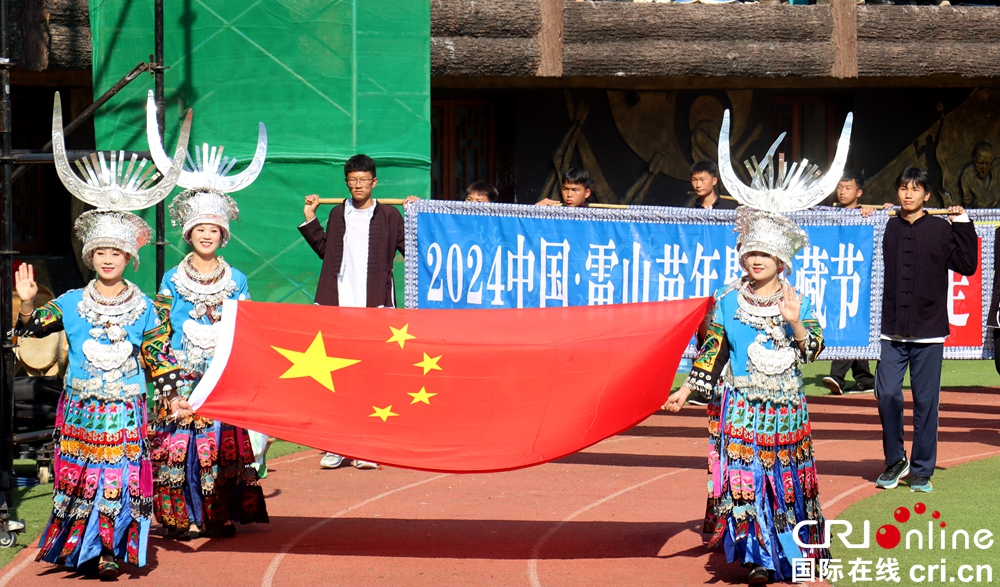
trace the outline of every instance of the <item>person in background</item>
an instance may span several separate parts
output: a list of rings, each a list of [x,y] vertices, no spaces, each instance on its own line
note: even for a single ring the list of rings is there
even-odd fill
[[[718,194],[718,168],[715,162],[708,160],[703,160],[695,163],[691,166],[691,184],[695,198],[691,200],[689,207],[709,209],[735,209],[739,206],[735,200],[725,199]]]
[[[363,153],[350,158],[344,165],[345,183],[351,196],[331,210],[326,231],[315,214],[319,204],[319,195],[306,195],[304,213],[305,221],[299,227],[300,232],[319,257],[323,260],[315,300],[316,304],[346,307],[395,307],[395,287],[392,268],[396,253],[405,254],[403,217],[395,207],[378,204],[371,194],[378,184],[375,162]],[[319,462],[322,468],[337,468],[344,462],[344,457],[328,452]],[[377,463],[355,459],[353,465],[359,469],[377,469]],[[409,196],[406,203],[420,199],[415,196]]]
[[[498,202],[499,194],[496,188],[488,182],[482,181],[476,181],[469,185],[466,191],[465,202],[479,202],[483,203],[492,202]]]
[[[591,179],[588,171],[583,168],[569,168],[562,178],[562,184],[561,193],[563,202],[561,204],[548,198],[544,198],[536,203],[536,205],[547,206],[555,206],[564,205],[568,207],[587,207],[591,193]]]
[[[869,361],[862,359],[840,359],[831,361],[830,374],[822,379],[822,383],[835,395],[874,392],[875,378],[871,371]],[[860,172],[853,170],[845,170],[836,190],[837,208],[848,210],[858,210],[865,218],[873,213],[874,208],[861,208],[860,201],[864,187],[864,178]],[[846,388],[846,375],[850,370],[856,385]]]
[[[895,183],[900,209],[887,221],[883,240],[884,278],[881,335],[881,357],[877,368],[875,393],[878,403],[886,468],[876,481],[876,486],[885,489],[895,488],[901,479],[912,473],[909,485],[912,492],[929,492],[933,490],[931,478],[935,471],[943,344],[950,331],[947,310],[949,270],[967,276],[974,275],[978,265],[977,234],[963,207],[955,206],[949,208],[951,222],[927,213],[923,206],[932,194],[928,171],[907,166],[897,178]],[[908,367],[910,371],[913,408],[913,441],[909,460],[904,447],[904,409],[903,380]]]

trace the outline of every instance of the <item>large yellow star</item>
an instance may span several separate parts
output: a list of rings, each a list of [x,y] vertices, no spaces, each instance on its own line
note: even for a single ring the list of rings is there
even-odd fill
[[[272,346],[273,349],[292,362],[292,366],[279,378],[289,378],[310,377],[331,391],[335,392],[332,376],[332,372],[355,364],[361,360],[347,359],[327,356],[321,331],[316,336],[305,352],[300,352]]]
[[[423,386],[418,393],[407,393],[414,399],[410,402],[413,404],[420,402],[424,403],[429,405],[429,401],[430,397],[437,395],[437,393],[428,393]]]
[[[423,374],[426,375],[431,370],[443,370],[437,363],[443,356],[431,357],[425,353],[423,353],[423,360],[413,365],[415,366],[423,368]]]
[[[369,417],[377,417],[381,418],[383,422],[386,422],[389,417],[394,416],[398,416],[398,414],[391,412],[392,405],[387,406],[389,407],[383,408],[379,408],[373,405],[372,407],[375,411],[374,413],[369,415]]]
[[[403,349],[406,341],[417,338],[413,335],[408,334],[408,324],[405,324],[402,328],[398,329],[397,328],[389,327],[393,335],[386,341],[387,343],[398,342],[400,348]]]

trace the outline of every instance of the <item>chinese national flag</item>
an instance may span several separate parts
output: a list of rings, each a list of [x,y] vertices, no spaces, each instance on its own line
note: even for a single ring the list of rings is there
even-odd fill
[[[656,411],[667,397],[682,353],[709,308],[710,298],[677,301],[588,307],[511,310],[424,310],[351,308],[227,301],[215,358],[190,400],[197,413],[290,441],[352,457],[400,467],[445,472],[483,472],[508,470],[540,464],[570,454],[632,427]]]

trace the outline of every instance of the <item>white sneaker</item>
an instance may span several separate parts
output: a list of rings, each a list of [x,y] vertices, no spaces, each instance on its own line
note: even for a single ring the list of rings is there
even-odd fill
[[[379,465],[377,463],[363,460],[355,459],[353,462],[355,468],[363,470],[372,470],[377,469]]]
[[[340,467],[343,463],[345,457],[332,453],[328,453],[321,459],[320,464],[321,468],[328,469],[334,469]]]

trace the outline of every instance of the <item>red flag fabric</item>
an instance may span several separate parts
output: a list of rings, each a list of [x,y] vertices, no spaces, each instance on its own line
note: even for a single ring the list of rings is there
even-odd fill
[[[443,472],[485,472],[517,469],[558,459],[632,427],[656,411],[669,393],[683,351],[706,314],[710,298],[605,306],[512,310],[424,310],[351,308],[226,301],[215,358],[190,400],[197,413],[281,438],[346,456],[400,467]]]

